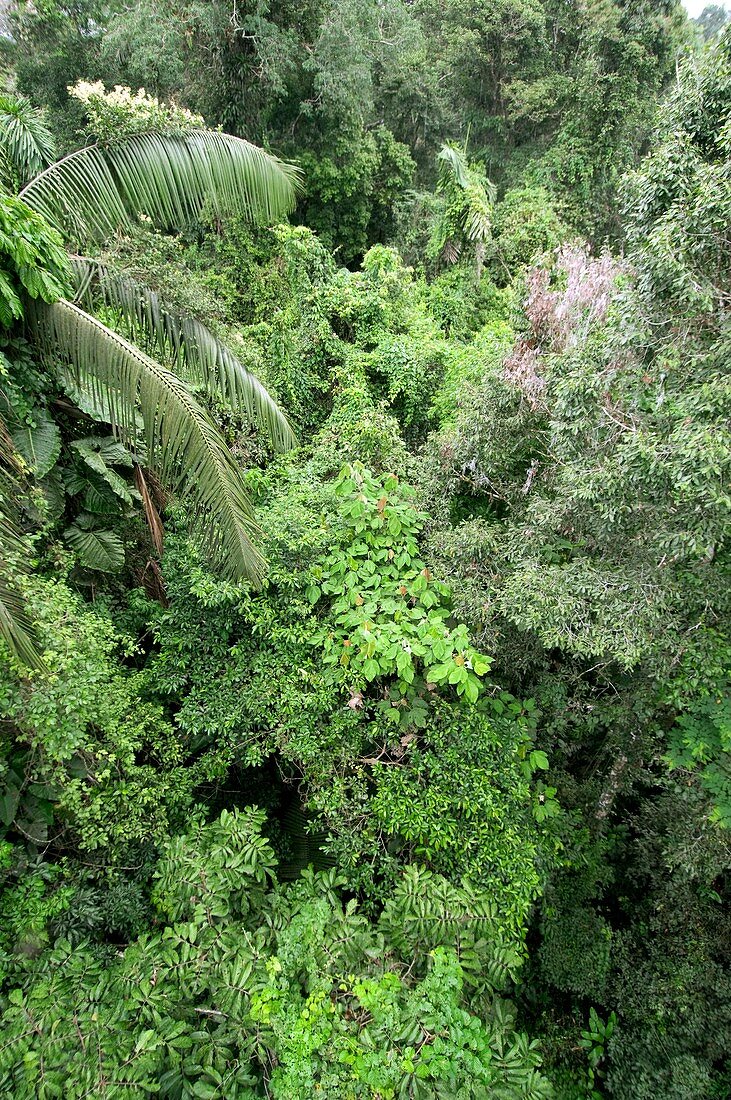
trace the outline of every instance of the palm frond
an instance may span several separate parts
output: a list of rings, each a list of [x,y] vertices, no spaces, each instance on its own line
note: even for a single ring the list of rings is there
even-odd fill
[[[201,130],[185,134],[140,133],[114,143],[93,145],[76,151],[46,169],[20,193],[25,202],[76,242],[106,239],[120,227],[130,225],[142,215],[162,229],[178,229],[194,221],[208,208],[217,218],[239,213],[256,222],[273,223],[293,209],[299,177],[297,169],[242,139],[218,132]]]
[[[25,570],[32,555],[30,548],[10,517],[15,514],[17,498],[21,488],[19,480],[22,476],[22,464],[18,462],[17,453],[4,421],[0,417],[0,637],[14,657],[30,668],[44,668],[35,640],[33,625],[13,575]]]
[[[457,147],[444,144],[438,154],[439,168],[439,190],[451,199],[456,195],[461,195],[461,203],[460,228],[468,240],[474,242],[486,242],[490,239],[492,231],[492,208],[496,200],[496,188],[481,168],[469,164],[463,151]]]
[[[31,304],[28,319],[41,349],[51,360],[64,362],[74,384],[90,390],[94,401],[103,409],[116,437],[132,449],[139,448],[138,412],[141,419],[147,465],[158,473],[162,482],[191,501],[210,562],[233,580],[245,577],[259,585],[264,563],[255,543],[259,533],[241,474],[210,416],[196,400],[185,382],[76,305],[63,300],[50,305],[38,301]]]
[[[12,163],[6,151],[0,141],[0,188],[9,191],[13,190],[14,184],[14,171]]]
[[[281,452],[291,449],[296,443],[295,435],[284,413],[255,375],[197,319],[168,307],[154,291],[92,259],[74,256],[72,264],[77,289],[75,301],[90,312],[100,303],[123,317],[129,327],[132,339],[150,355],[173,363],[175,372],[192,385],[226,401],[232,409],[266,431],[275,450]]]
[[[464,220],[464,231],[468,240],[475,242],[486,242],[491,238],[493,224],[492,209],[495,199],[495,187],[490,181],[472,182],[465,190],[467,202]]]
[[[6,532],[0,538],[0,616],[0,637],[12,655],[20,662],[29,668],[42,669],[44,665],[34,638],[34,629],[21,594],[13,584],[8,574],[7,562],[5,556]],[[27,554],[27,547],[22,548]]]
[[[0,94],[0,152],[5,163],[9,166],[19,185],[24,185],[53,161],[55,154],[53,137],[45,124],[42,111],[34,107],[28,99],[21,95]]]
[[[462,150],[452,145],[444,144],[437,156],[439,162],[440,186],[444,190],[453,179],[460,188],[465,189],[469,184],[469,170],[467,160]]]

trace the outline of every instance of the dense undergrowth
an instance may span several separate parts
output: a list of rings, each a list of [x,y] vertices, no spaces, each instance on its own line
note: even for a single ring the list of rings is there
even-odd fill
[[[69,100],[64,88],[79,77],[142,84],[300,162],[305,187],[289,223],[207,203],[170,225],[129,169],[128,221],[112,234],[88,236],[94,265],[66,259],[89,225],[44,217],[12,194],[38,172],[5,135],[0,221],[0,375],[2,486],[0,845],[0,1092],[13,1097],[499,1098],[503,1100],[722,1100],[731,1091],[728,617],[731,49],[728,32],[699,51],[674,3],[580,5],[580,27],[556,4],[513,0],[479,5],[273,5],[228,17],[227,4],[19,5],[13,31],[27,53],[8,52],[21,89],[49,107],[60,146],[75,147],[80,121],[113,167],[152,132],[197,150],[203,118],[144,97],[82,85]],[[104,331],[61,352],[70,328],[43,320],[73,296]],[[240,524],[241,566],[220,568],[226,516]],[[135,354],[159,372],[125,390]],[[114,339],[116,371],[93,375]],[[181,406],[162,418],[159,394],[173,392]],[[658,100],[682,46],[676,86]]]

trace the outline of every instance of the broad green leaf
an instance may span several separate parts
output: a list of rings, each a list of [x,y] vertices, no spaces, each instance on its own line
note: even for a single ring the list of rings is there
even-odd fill
[[[80,564],[86,568],[103,572],[118,572],[124,565],[124,548],[121,538],[114,532],[103,529],[83,529],[77,522],[65,530],[64,536],[69,545],[76,553]]]
[[[47,506],[47,519],[53,522],[59,519],[65,509],[66,501],[63,478],[58,468],[54,468],[40,483]]]
[[[363,664],[363,674],[366,680],[372,681],[380,674],[380,667],[377,661],[371,658],[370,658]]]
[[[465,683],[464,688],[464,694],[471,703],[475,703],[479,696],[480,690],[477,682],[470,676]]]
[[[59,456],[61,447],[61,434],[53,420],[42,409],[34,412],[35,425],[19,429],[12,434],[13,443],[30,468],[35,477],[39,479],[45,477],[54,466]]]
[[[0,819],[5,826],[9,827],[14,820],[20,800],[20,793],[19,789],[13,786],[7,786],[0,796]]]
[[[85,463],[106,482],[112,492],[126,503],[131,505],[132,499],[128,486],[123,479],[108,463],[122,464],[132,466],[132,459],[127,450],[112,438],[107,439],[92,437],[73,441],[71,445],[79,454]]]
[[[95,515],[103,515],[108,516],[121,514],[120,499],[110,491],[103,491],[90,483],[82,499],[82,506],[86,511]]]

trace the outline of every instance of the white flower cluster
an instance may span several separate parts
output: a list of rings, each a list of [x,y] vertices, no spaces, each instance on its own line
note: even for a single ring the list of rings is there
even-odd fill
[[[118,85],[111,91],[107,91],[102,81],[93,83],[81,80],[68,88],[69,94],[84,104],[89,120],[91,133],[100,141],[113,140],[144,132],[187,132],[205,127],[205,123],[202,117],[174,104],[161,103],[156,97],[148,96],[143,87],[133,93],[129,87]]]

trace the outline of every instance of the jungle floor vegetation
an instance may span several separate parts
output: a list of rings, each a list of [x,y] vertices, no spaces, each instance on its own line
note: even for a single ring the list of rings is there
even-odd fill
[[[693,25],[677,0],[244,0],[40,0],[10,3],[0,20],[0,710],[0,1095],[19,1100],[313,1100],[727,1100],[731,1093],[731,732],[728,533],[731,514],[731,32],[724,7],[711,6]]]

